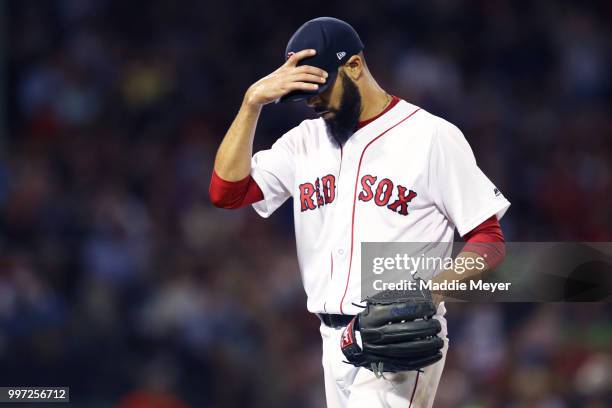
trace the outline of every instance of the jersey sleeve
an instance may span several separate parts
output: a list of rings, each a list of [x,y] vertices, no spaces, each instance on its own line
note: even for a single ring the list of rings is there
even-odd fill
[[[494,215],[499,219],[504,215],[510,205],[510,203],[482,171],[477,165],[474,155],[467,141],[461,131],[449,122],[441,119],[433,136],[430,155],[430,177],[429,181],[434,201],[440,210],[456,227],[460,235],[463,236],[487,219]]]
[[[274,143],[270,149],[259,151],[252,157],[251,166],[251,175],[263,193],[264,199],[258,202],[253,204],[253,207],[260,216],[267,218],[289,198],[292,194],[294,185],[296,166],[296,155],[297,142],[301,134],[302,129],[298,126],[285,134]]]

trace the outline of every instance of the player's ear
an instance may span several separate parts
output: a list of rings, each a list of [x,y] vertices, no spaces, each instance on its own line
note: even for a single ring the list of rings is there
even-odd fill
[[[344,71],[353,81],[357,81],[364,73],[365,65],[364,61],[361,55],[352,55],[349,59],[344,65]]]

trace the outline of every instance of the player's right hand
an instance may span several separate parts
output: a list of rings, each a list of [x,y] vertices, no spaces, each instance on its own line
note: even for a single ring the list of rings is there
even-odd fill
[[[312,91],[318,89],[319,84],[325,83],[328,74],[322,69],[307,65],[297,66],[298,62],[304,58],[311,57],[317,53],[314,49],[306,49],[298,52],[290,56],[284,64],[275,71],[251,85],[247,91],[245,97],[245,103],[252,106],[262,106],[275,101],[285,95],[295,90]]]

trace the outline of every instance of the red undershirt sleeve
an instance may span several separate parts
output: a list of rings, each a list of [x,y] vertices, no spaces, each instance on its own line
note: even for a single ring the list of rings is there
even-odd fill
[[[483,222],[464,236],[466,243],[461,252],[473,252],[479,254],[485,259],[487,264],[490,268],[494,268],[500,264],[505,255],[505,243],[504,236],[496,216],[494,215]]]
[[[254,179],[250,175],[242,180],[232,182],[224,180],[218,176],[213,169],[209,191],[210,200],[216,207],[228,209],[234,209],[241,208],[259,201],[263,200],[264,196],[262,191]]]

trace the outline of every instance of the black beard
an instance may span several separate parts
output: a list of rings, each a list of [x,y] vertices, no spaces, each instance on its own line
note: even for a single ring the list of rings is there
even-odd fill
[[[328,133],[332,136],[332,141],[340,146],[344,146],[347,141],[354,133],[358,125],[361,112],[361,97],[357,86],[349,77],[340,71],[339,75],[342,81],[343,92],[340,103],[339,109],[329,109],[334,115],[328,119],[324,119]]]

